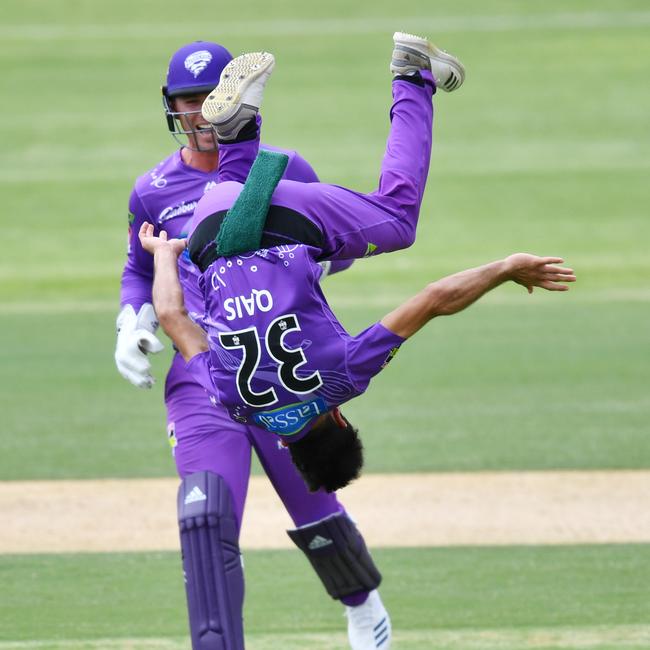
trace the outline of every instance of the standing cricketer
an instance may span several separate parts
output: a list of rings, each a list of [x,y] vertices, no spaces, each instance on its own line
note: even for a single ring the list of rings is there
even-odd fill
[[[178,503],[181,534],[190,526],[183,513],[192,504],[214,504],[221,543],[214,555],[206,556],[199,543],[182,547],[193,648],[238,650],[243,647],[242,610],[244,583],[238,541],[250,471],[252,448],[255,452],[297,528],[288,533],[306,555],[330,595],[345,604],[352,650],[388,649],[391,636],[390,620],[377,591],[381,578],[362,537],[336,496],[322,491],[310,493],[295,470],[286,449],[257,427],[232,420],[223,406],[211,403],[200,383],[188,372],[180,354],[174,356],[165,384],[168,435],[182,482]],[[172,237],[181,237],[200,198],[217,184],[234,177],[246,177],[251,160],[232,161],[227,170],[222,169],[222,153],[211,125],[201,116],[200,107],[232,57],[220,44],[198,41],[180,48],[171,58],[162,94],[168,128],[181,147],[137,180],[129,201],[129,247],[121,285],[121,310],[117,320],[118,333],[115,359],[119,372],[134,385],[149,389],[153,383],[147,354],[159,352],[164,347],[155,334],[158,323],[152,304],[153,261],[137,237],[143,222],[153,223],[153,233],[163,229]],[[196,286],[200,273],[186,257],[180,260],[179,272],[184,279],[184,300],[190,313],[203,313],[202,296]],[[309,164],[295,152],[281,150],[289,157],[284,177],[307,184],[319,180]],[[350,266],[349,260],[332,264],[331,272]],[[318,269],[321,278],[329,264]]]

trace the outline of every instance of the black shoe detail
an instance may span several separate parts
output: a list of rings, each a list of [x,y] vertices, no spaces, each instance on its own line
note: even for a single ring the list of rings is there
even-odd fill
[[[444,84],[444,87],[449,91],[451,91],[458,87],[460,80],[453,71],[452,71],[449,77]]]
[[[393,79],[393,81],[406,81],[415,85],[422,87],[424,87],[425,83],[422,77],[418,71],[413,75],[396,75]]]
[[[258,131],[257,126],[256,117],[252,116],[245,124],[234,139],[225,139],[217,138],[219,144],[228,144],[239,143],[247,141],[254,140],[257,136]]]

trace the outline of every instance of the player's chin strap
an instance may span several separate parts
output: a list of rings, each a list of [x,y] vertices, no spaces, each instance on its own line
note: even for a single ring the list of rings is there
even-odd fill
[[[218,256],[231,256],[260,249],[263,231],[272,195],[286,169],[289,157],[285,154],[261,149],[258,154],[251,168],[245,183],[236,201],[227,213],[216,238]]]
[[[346,513],[340,512],[308,525],[287,531],[290,538],[305,554],[331,597],[337,599],[362,591],[370,591],[377,588],[381,581],[381,576],[368,551],[363,538],[352,521]]]

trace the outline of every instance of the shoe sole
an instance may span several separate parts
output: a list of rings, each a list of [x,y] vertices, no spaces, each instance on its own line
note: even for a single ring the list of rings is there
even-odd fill
[[[275,61],[273,55],[267,52],[255,52],[242,55],[234,59],[226,66],[222,72],[218,86],[211,92],[202,105],[202,115],[210,124],[221,125],[229,121],[240,111],[242,106],[248,106],[256,110],[260,107],[243,103],[243,98],[250,85],[261,76],[272,71]]]
[[[426,39],[407,33],[398,32],[394,34],[395,48],[400,50],[420,57],[424,56],[449,66],[451,74],[445,81],[440,84],[441,89],[447,92],[455,90],[461,86],[465,79],[465,70],[463,65],[457,58],[434,45]]]

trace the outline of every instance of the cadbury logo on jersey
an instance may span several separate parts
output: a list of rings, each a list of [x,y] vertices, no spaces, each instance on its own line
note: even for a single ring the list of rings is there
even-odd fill
[[[179,205],[165,207],[160,213],[158,219],[159,224],[163,223],[170,219],[181,216],[192,214],[198,203],[194,201],[189,203],[184,202]]]

